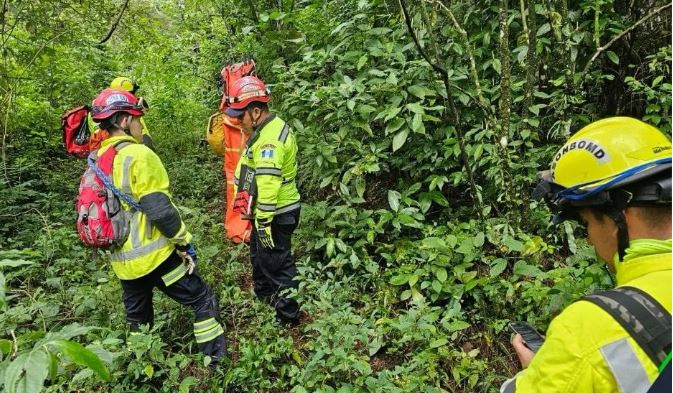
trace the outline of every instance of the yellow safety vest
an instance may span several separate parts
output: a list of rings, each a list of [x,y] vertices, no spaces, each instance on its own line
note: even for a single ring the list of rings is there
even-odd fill
[[[191,236],[183,222],[180,223],[180,228],[177,234],[171,239],[166,238],[150,221],[142,211],[133,211],[131,217],[129,237],[121,248],[111,252],[110,259],[113,271],[121,279],[127,280],[139,278],[151,272],[169,257],[174,250],[174,244],[185,244],[190,242]],[[114,136],[103,141],[98,152],[99,156],[112,146],[122,141],[132,143],[120,149],[114,160],[112,178],[114,185],[121,191],[138,201],[145,195],[160,192],[166,194],[170,199],[168,175],[158,156],[150,149],[144,145],[138,143],[130,136]],[[126,211],[132,211],[128,205],[122,201],[122,205]]]
[[[545,342],[528,367],[502,386],[502,392],[531,393],[611,393],[646,392],[658,375],[658,368],[624,328],[611,316],[598,306],[587,301],[579,301],[569,306],[550,323]],[[652,296],[670,313],[672,292],[671,252],[639,256],[624,262],[616,262],[617,286],[629,286],[638,288]]]

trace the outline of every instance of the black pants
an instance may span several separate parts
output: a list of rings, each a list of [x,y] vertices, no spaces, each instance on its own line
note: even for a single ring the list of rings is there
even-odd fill
[[[259,243],[254,222],[250,240],[250,252],[253,274],[254,289],[257,297],[269,303],[275,308],[277,316],[281,321],[290,322],[297,322],[299,315],[299,306],[296,301],[282,296],[278,293],[287,288],[297,288],[298,284],[295,278],[297,271],[291,251],[291,242],[292,234],[299,224],[300,209],[274,216],[271,226],[272,236],[275,247],[271,249],[266,249]]]
[[[198,346],[201,352],[212,357],[216,360],[227,354],[226,342],[219,314],[219,305],[216,297],[209,286],[201,279],[196,270],[190,275],[184,273],[184,264],[178,254],[174,253],[153,271],[147,275],[133,280],[121,280],[123,292],[123,302],[126,308],[127,320],[131,331],[137,331],[142,324],[152,324],[154,317],[152,299],[154,286],[174,300],[183,305],[190,306],[195,314],[194,331]]]

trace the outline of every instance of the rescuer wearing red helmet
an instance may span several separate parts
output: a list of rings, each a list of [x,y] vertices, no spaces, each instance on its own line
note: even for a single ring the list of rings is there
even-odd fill
[[[110,89],[126,91],[135,96],[140,86],[129,78],[127,77],[117,77],[110,82]],[[100,142],[107,137],[108,134],[99,132],[100,128],[93,119],[92,113],[89,113],[88,122],[92,141],[90,145],[92,150],[96,149],[100,146]],[[142,128],[142,143],[149,147],[151,150],[156,150],[151,136],[143,118],[141,116],[140,121]],[[146,111],[149,107],[147,102],[141,98],[141,104]]]
[[[226,115],[237,119],[239,125],[249,137],[235,172],[235,193],[234,210],[253,221],[253,227],[250,243],[250,249],[255,295],[268,302],[275,308],[278,320],[285,323],[296,324],[299,318],[299,307],[296,301],[281,291],[290,288],[297,288],[295,263],[291,251],[291,237],[299,222],[300,210],[300,197],[295,180],[297,173],[297,147],[294,135],[287,123],[269,111],[270,92],[261,80],[253,76],[247,76],[235,81],[230,90],[230,96],[225,97]]]
[[[179,303],[190,306],[195,313],[194,332],[199,349],[214,360],[214,365],[227,353],[223,327],[220,322],[218,301],[214,293],[194,269],[197,258],[195,250],[190,244],[192,238],[171,199],[167,173],[159,157],[149,148],[141,143],[143,139],[141,119],[144,108],[142,101],[128,91],[116,89],[105,89],[92,102],[92,119],[111,135],[103,141],[98,152],[99,157],[109,148],[117,149],[111,178],[114,186],[139,203],[140,209],[135,209],[123,200],[122,205],[129,216],[130,235],[121,248],[113,249],[110,255],[111,267],[121,282],[128,324],[132,332],[138,330],[140,325],[153,323],[152,293],[154,286]]]

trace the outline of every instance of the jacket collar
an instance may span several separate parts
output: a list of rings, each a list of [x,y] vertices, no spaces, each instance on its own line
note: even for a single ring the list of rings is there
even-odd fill
[[[626,284],[638,278],[648,274],[660,271],[671,271],[672,267],[671,258],[671,251],[670,240],[668,240],[667,247],[661,247],[661,245],[666,245],[665,241],[658,241],[646,239],[640,239],[638,240],[632,240],[629,248],[627,252],[631,251],[632,256],[624,261],[615,263],[617,284],[618,286]],[[657,247],[648,247],[648,243],[655,243],[662,243]]]
[[[123,135],[121,136],[112,136],[102,141],[100,149],[102,150],[107,148],[107,147],[123,141],[125,141],[133,143],[139,143],[131,136],[127,135]]]
[[[264,127],[270,123],[276,117],[275,113],[271,112],[263,122],[261,123],[256,127],[248,140],[248,144],[247,145],[248,147],[252,145],[260,134]]]

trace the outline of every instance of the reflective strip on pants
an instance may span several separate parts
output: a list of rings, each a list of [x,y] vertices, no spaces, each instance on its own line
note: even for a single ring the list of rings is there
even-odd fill
[[[201,344],[212,340],[225,333],[222,327],[215,319],[211,317],[211,318],[201,321],[194,323],[194,329],[195,339],[197,343]]]
[[[174,269],[168,273],[162,276],[162,280],[167,287],[174,283],[183,277],[187,272],[187,268],[184,264],[180,264]]]
[[[646,372],[644,368],[633,349],[626,338],[625,338],[603,346],[600,350],[619,388],[619,392],[624,393],[646,393],[649,389],[651,385]]]

